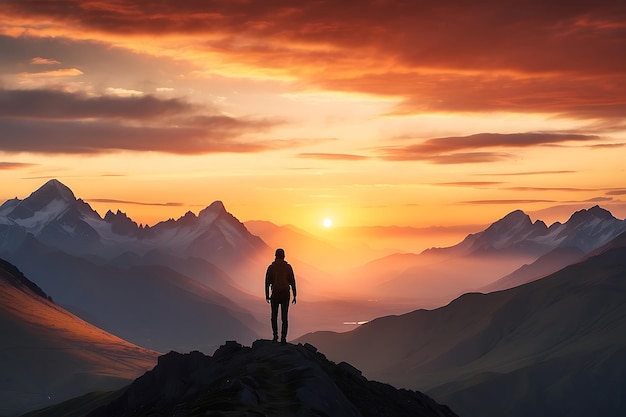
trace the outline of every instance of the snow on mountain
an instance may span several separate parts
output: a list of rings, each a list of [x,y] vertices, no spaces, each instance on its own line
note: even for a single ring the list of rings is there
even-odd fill
[[[7,201],[2,207],[0,214],[3,218],[3,224],[18,225],[23,227],[33,234],[39,234],[44,227],[53,221],[61,217],[69,210],[71,206],[76,200],[71,190],[56,180],[51,180],[24,200],[15,199]]]
[[[484,252],[515,252],[538,257],[556,248],[576,248],[586,253],[601,246],[626,230],[626,220],[620,220],[612,216],[611,213],[597,206],[587,209],[580,210],[573,214],[567,222],[562,224],[557,222],[548,227],[543,221],[538,220],[533,223],[528,215],[520,210],[516,210],[497,221],[481,232],[469,235],[460,243],[448,248],[428,250],[436,253],[449,252],[458,255],[467,255]]]
[[[609,242],[626,230],[626,221],[617,219],[609,212],[597,206],[595,206],[587,210],[581,210],[574,213],[566,223],[555,228],[555,240],[559,240],[559,247],[575,247],[580,249],[587,253]]]
[[[463,295],[444,307],[428,310],[421,309],[402,315],[381,317],[346,333],[318,332],[298,338],[295,342],[315,344],[334,361],[348,360],[368,377],[406,388],[418,388],[451,406],[462,416],[611,416],[626,415],[625,389],[626,361],[626,279],[626,234],[621,234],[593,256],[537,281],[507,290],[484,294],[471,293]],[[592,209],[578,214],[595,215]]]
[[[12,199],[8,200],[1,205],[0,206],[0,224],[4,224],[3,222],[9,222],[7,221],[9,220],[4,217],[9,213],[22,201],[17,198]]]
[[[252,251],[265,247],[261,239],[253,235],[233,216],[227,212],[222,202],[216,201],[196,215],[190,211],[177,220],[171,219],[152,226],[139,226],[123,212],[107,212],[103,218],[81,199],[77,199],[71,189],[55,179],[49,181],[24,200],[15,199],[9,200],[0,207],[0,225],[20,230],[33,235],[43,242],[75,254],[92,254],[110,259],[129,251],[142,255],[152,250],[159,249],[180,255],[199,256],[208,259],[220,259],[219,254],[227,254],[226,258],[236,256],[241,251]],[[0,237],[8,234],[7,230],[3,230]]]
[[[530,217],[520,210],[515,210],[500,220],[494,223],[479,235],[474,244],[475,249],[482,248],[480,249],[492,248],[497,250],[519,246],[524,242],[533,238],[533,237],[542,235],[547,229],[546,225],[541,221],[531,222]]]

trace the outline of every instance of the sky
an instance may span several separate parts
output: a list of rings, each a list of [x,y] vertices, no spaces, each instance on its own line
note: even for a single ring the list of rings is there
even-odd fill
[[[139,223],[150,224],[198,211],[219,199],[238,220],[265,220],[323,234],[323,219],[331,219],[333,227],[370,226],[451,227],[488,224],[519,208],[545,222],[565,221],[574,210],[600,205],[619,218],[626,218],[626,2],[620,0],[566,1],[361,1],[242,1],[2,0],[0,8],[0,199],[24,198],[50,178],[59,179],[101,214],[119,209]]]

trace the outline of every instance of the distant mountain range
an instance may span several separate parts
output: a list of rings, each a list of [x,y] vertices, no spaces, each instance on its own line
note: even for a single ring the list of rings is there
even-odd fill
[[[443,305],[464,293],[479,290],[500,290],[532,281],[554,272],[605,244],[626,230],[626,221],[617,219],[604,209],[596,206],[575,212],[566,223],[557,222],[548,227],[541,221],[532,222],[528,215],[519,210],[513,211],[481,232],[468,235],[462,242],[450,247],[429,249],[419,254],[395,254],[371,262],[348,273],[344,286],[366,294],[376,294],[381,298],[412,299],[424,306]]]
[[[35,284],[29,280],[13,265],[0,259],[0,350],[0,415],[11,415],[56,403],[92,390],[110,390],[122,387],[153,366],[157,353],[134,345],[103,331],[73,315],[56,304]]]
[[[403,387],[422,390],[465,416],[577,416],[582,415],[606,416],[625,415],[626,407],[623,399],[626,394],[626,293],[626,233],[622,233],[578,262],[539,280],[503,291],[486,294],[472,293],[461,296],[447,306],[432,310],[419,310],[399,316],[390,316],[377,319],[347,333],[316,332],[297,340],[314,344],[336,361],[346,360],[363,370],[368,377]]]
[[[129,252],[142,255],[150,251],[165,251],[170,254],[188,257],[200,257],[219,266],[230,267],[232,262],[255,258],[257,250],[268,250],[263,241],[249,232],[236,218],[227,212],[220,201],[214,202],[196,216],[189,212],[177,220],[171,219],[152,226],[139,226],[119,210],[115,213],[108,211],[102,219],[83,199],[77,199],[69,188],[57,180],[52,179],[23,200],[15,198],[7,201],[0,207],[0,221],[4,237],[9,232],[14,240],[2,239],[0,248],[9,248],[19,244],[26,234],[32,234],[42,243],[78,255],[91,255],[108,259]]]
[[[386,384],[369,381],[356,369],[347,363],[334,364],[310,345],[282,345],[258,339],[251,347],[245,347],[235,342],[228,342],[217,350],[212,357],[196,352],[181,354],[173,352],[161,357],[156,367],[139,378],[126,388],[117,392],[98,396],[91,394],[45,410],[29,414],[23,417],[54,417],[71,413],[92,417],[188,416],[314,416],[369,417],[391,416],[398,417],[456,417],[455,413],[420,392],[398,390]]]
[[[546,225],[517,210],[451,247],[430,249],[419,253],[392,253],[356,267],[357,259],[377,253],[363,242],[363,252],[354,257],[343,245],[335,245],[295,228],[263,222],[240,223],[218,200],[198,213],[142,227],[120,211],[109,211],[102,217],[58,180],[50,180],[24,200],[11,199],[0,206],[0,256],[16,266],[5,263],[4,284],[0,278],[0,324],[7,353],[7,378],[0,380],[17,388],[0,393],[17,409],[26,401],[46,400],[48,390],[57,399],[95,389],[105,389],[135,376],[158,351],[213,351],[225,340],[238,340],[246,344],[268,333],[268,307],[262,296],[263,275],[277,245],[285,247],[298,279],[299,299],[290,319],[290,332],[345,328],[344,322],[370,322],[349,333],[312,333],[302,338],[320,347],[333,358],[354,363],[370,377],[405,387],[427,391],[465,416],[577,415],[572,410],[599,415],[624,412],[614,393],[626,393],[621,376],[624,372],[624,292],[626,223],[597,206],[574,213],[567,222]],[[92,394],[71,404],[111,403],[119,394]],[[478,290],[492,294],[465,294],[444,307],[394,316],[421,307],[435,308],[446,304],[460,295]],[[43,354],[31,359],[32,347]],[[129,361],[121,359],[120,350],[129,354]],[[323,265],[334,264],[330,274]],[[503,400],[493,402],[494,392]],[[350,400],[358,410],[363,406]]]
[[[258,286],[258,276],[253,276],[246,268],[257,270],[264,268],[254,263],[271,259],[271,251],[259,237],[253,235],[217,201],[196,215],[189,213],[177,220],[169,220],[150,227],[140,227],[124,214],[108,212],[102,219],[86,202],[76,198],[71,190],[57,180],[50,180],[24,200],[12,199],[0,206],[0,256],[15,264],[60,304],[78,316],[133,343],[159,351],[199,349],[212,352],[227,337],[249,342],[257,338],[260,324],[243,304],[250,298],[245,292],[246,287]]]

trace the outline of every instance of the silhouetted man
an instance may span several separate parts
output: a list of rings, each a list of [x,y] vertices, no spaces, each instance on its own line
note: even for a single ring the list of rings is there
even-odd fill
[[[280,248],[275,251],[275,260],[267,269],[265,281],[265,291],[266,301],[271,304],[271,321],[273,333],[273,340],[275,343],[278,339],[278,329],[277,320],[279,305],[281,309],[281,319],[282,323],[281,334],[281,343],[286,343],[288,324],[288,313],[290,297],[290,286],[294,297],[292,303],[296,305],[296,285],[294,273],[290,264],[285,261],[285,251]],[[270,294],[270,287],[271,289],[271,297]]]

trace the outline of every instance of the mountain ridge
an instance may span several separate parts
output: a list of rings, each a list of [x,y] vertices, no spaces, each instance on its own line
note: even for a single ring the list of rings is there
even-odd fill
[[[0,207],[0,255],[28,273],[29,277],[56,300],[73,313],[133,342],[158,351],[188,348],[211,351],[223,338],[238,338],[243,341],[255,340],[260,325],[246,305],[249,298],[246,291],[255,284],[254,279],[262,259],[269,258],[271,251],[260,238],[251,234],[218,200],[196,215],[190,212],[178,219],[162,222],[152,227],[140,227],[122,211],[108,212],[102,217],[58,180],[50,180],[23,200],[11,200]],[[197,258],[205,263],[203,269],[186,267],[186,258],[192,265],[198,265]],[[198,333],[191,328],[191,323],[209,331]],[[178,316],[185,325],[178,324],[172,319]],[[219,291],[227,291],[232,300],[228,299]],[[163,320],[156,324],[153,317],[159,317]],[[168,316],[165,306],[173,311]],[[185,284],[190,290],[180,287]]]
[[[381,317],[346,333],[317,332],[298,338],[295,342],[315,344],[334,360],[350,360],[369,377],[392,383],[397,386],[422,390],[450,406],[462,415],[472,416],[581,415],[619,415],[626,411],[626,405],[618,399],[626,390],[626,382],[621,375],[626,371],[626,306],[623,302],[626,292],[626,231],[605,246],[601,251],[542,279],[513,288],[488,294],[466,293],[445,306],[430,310],[418,310],[398,316]],[[491,401],[495,392],[504,397],[503,401]]]
[[[0,415],[11,415],[71,398],[87,391],[120,388],[149,368],[157,356],[156,352],[141,348],[106,332],[80,319],[55,303],[17,268],[7,261],[0,259],[0,332],[3,336],[0,340],[0,366],[2,373],[0,380]]]
[[[387,416],[452,417],[457,416],[448,407],[441,405],[422,393],[396,389],[389,385],[366,380],[357,369],[345,362],[337,364],[330,361],[312,345],[280,344],[265,340],[257,340],[249,347],[229,340],[210,357],[198,352],[183,353],[171,352],[160,357],[156,366],[137,379],[106,404],[95,404],[87,417],[136,417],[148,414],[155,417],[177,415],[193,416],[244,415],[300,416],[375,417]],[[46,417],[55,415],[57,407],[46,412],[32,413],[28,417]]]
[[[509,285],[518,285],[529,280],[542,278],[541,274],[529,274],[526,280],[523,273],[514,271],[533,263],[555,249],[569,249],[572,253],[578,250],[584,255],[605,244],[626,230],[626,220],[615,219],[609,212],[597,206],[576,211],[566,223],[555,222],[548,227],[540,220],[533,222],[522,210],[515,210],[490,225],[481,232],[470,234],[458,244],[448,247],[427,249],[419,254],[403,255],[401,263],[389,263],[384,259],[372,261],[365,266],[351,271],[350,275],[357,277],[347,283],[348,287],[357,288],[365,292],[374,293],[383,298],[400,298],[421,300],[422,306],[443,305],[464,293],[485,289],[502,279],[494,289],[504,289]],[[554,272],[563,265],[556,257],[551,268],[543,268],[547,273]],[[503,278],[516,274],[518,279],[507,280]],[[398,254],[385,259],[398,258]],[[379,277],[385,277],[383,282]]]
[[[217,200],[202,210],[197,216],[190,211],[177,219],[166,220],[151,226],[139,226],[135,221],[119,210],[114,214],[110,209],[103,218],[85,201],[76,197],[71,189],[56,179],[48,181],[23,200],[16,199],[5,202],[0,208],[0,228],[18,228],[27,233],[31,233],[43,242],[60,248],[73,254],[91,254],[111,258],[127,251],[133,251],[141,254],[155,247],[168,245],[178,249],[179,253],[191,253],[196,256],[200,255],[214,262],[231,262],[237,251],[239,255],[247,253],[251,256],[257,251],[268,252],[269,250],[260,238],[251,234],[234,216],[227,212],[222,202]]]

